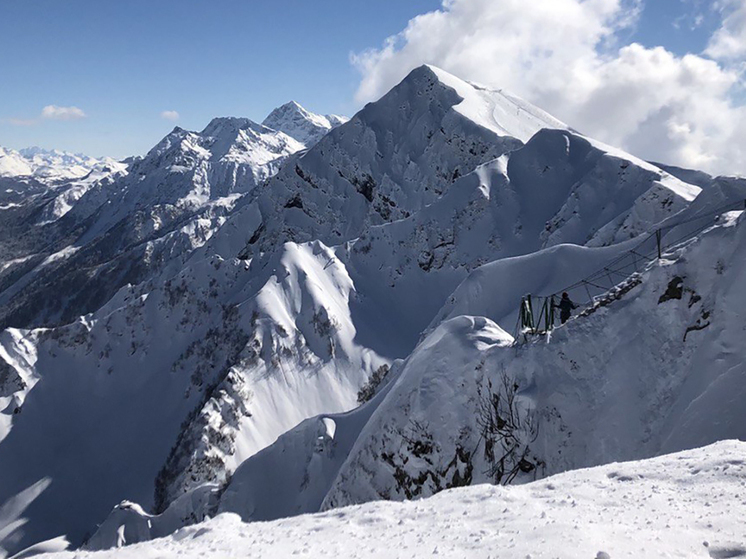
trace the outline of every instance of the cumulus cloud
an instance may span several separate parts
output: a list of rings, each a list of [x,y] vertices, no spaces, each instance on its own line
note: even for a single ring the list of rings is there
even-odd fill
[[[34,126],[46,120],[70,121],[83,119],[87,117],[84,111],[77,107],[73,106],[65,107],[54,105],[49,105],[44,107],[38,117],[30,119],[16,118],[10,118],[6,120],[14,126]]]
[[[180,117],[180,116],[178,112],[174,110],[167,110],[162,112],[161,113],[161,118],[171,121],[177,121]]]
[[[723,15],[722,25],[712,36],[705,52],[711,57],[728,61],[742,59],[746,56],[746,3],[741,0],[722,0],[714,5]]]
[[[43,108],[41,113],[40,118],[50,120],[60,120],[64,121],[84,119],[86,116],[85,112],[77,107],[73,106],[65,107],[54,105],[48,105]]]
[[[352,56],[353,62],[363,75],[356,96],[361,103],[378,97],[420,64],[431,63],[468,80],[510,90],[543,108],[580,131],[648,159],[699,168],[716,173],[746,173],[746,109],[733,101],[732,92],[741,84],[739,70],[733,65],[726,65],[715,56],[718,32],[732,35],[738,27],[728,18],[739,11],[723,4],[723,25],[715,34],[706,55],[677,56],[662,47],[647,48],[638,44],[620,45],[617,41],[634,26],[642,5],[635,0],[445,0],[439,10],[413,18],[402,32],[386,40],[382,47]],[[729,56],[737,51],[729,41]]]

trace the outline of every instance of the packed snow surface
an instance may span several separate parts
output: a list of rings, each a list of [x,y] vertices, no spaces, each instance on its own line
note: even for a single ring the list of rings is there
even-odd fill
[[[453,558],[589,558],[652,557],[725,558],[746,557],[746,442],[725,441],[703,448],[636,462],[614,463],[590,469],[576,470],[520,486],[501,487],[482,485],[446,491],[427,499],[403,503],[375,502],[328,512],[269,522],[242,523],[236,514],[222,514],[212,520],[179,530],[170,537],[102,552],[71,552],[43,555],[49,559],[139,559],[171,557],[197,558],[283,558],[296,556],[346,558],[420,558],[438,556]],[[123,530],[120,544],[127,544],[127,533]]]

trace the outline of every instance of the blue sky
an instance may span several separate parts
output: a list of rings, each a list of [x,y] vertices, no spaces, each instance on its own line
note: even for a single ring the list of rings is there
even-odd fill
[[[292,99],[317,112],[348,113],[356,109],[352,98],[359,78],[349,61],[349,53],[377,45],[386,37],[397,32],[416,14],[439,7],[434,0],[379,0],[372,2],[341,0],[276,0],[270,1],[208,0],[0,0],[0,145],[16,148],[34,144],[89,153],[122,156],[147,150],[175,124],[159,118],[162,111],[178,110],[180,127],[202,129],[214,115],[238,115],[260,120],[274,107]],[[32,120],[48,105],[80,107],[88,117],[74,121],[46,121],[24,127],[11,124],[9,119]]]
[[[212,117],[225,115],[246,116],[259,121],[273,108],[293,98],[314,112],[352,114],[360,107],[355,95],[362,77],[350,61],[350,54],[380,48],[385,38],[402,31],[413,16],[440,8],[438,0],[270,0],[127,0],[0,0],[0,145],[17,149],[31,145],[119,157],[145,152],[176,124],[189,129],[202,129]],[[621,43],[637,42],[647,47],[663,46],[676,55],[702,51],[721,20],[713,10],[703,9],[698,0],[647,0],[638,21],[618,35]],[[78,107],[86,118],[63,120],[39,117],[43,106]],[[162,111],[178,111],[178,121],[170,121],[161,117]]]

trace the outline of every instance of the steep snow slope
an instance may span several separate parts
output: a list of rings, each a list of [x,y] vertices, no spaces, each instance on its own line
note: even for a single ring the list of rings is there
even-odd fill
[[[512,136],[526,143],[538,130],[545,128],[556,129],[566,129],[566,125],[546,112],[515,96],[501,90],[496,90],[464,81],[435,66],[427,65],[426,69],[433,73],[441,84],[454,90],[462,100],[454,109],[460,114],[501,136]]]
[[[496,450],[485,446],[484,407],[490,401],[484,397],[490,381],[503,406],[517,385],[515,413],[521,418],[509,435],[495,435],[495,445],[505,445],[504,475],[524,458],[532,465],[530,476],[538,469],[547,473],[624,459],[633,459],[701,445],[725,438],[746,438],[746,420],[739,402],[746,394],[742,337],[746,304],[743,292],[746,221],[738,212],[718,226],[657,263],[630,284],[631,290],[612,295],[606,305],[557,329],[550,338],[516,348],[510,346],[510,337],[485,318],[456,317],[443,323],[414,351],[396,384],[368,422],[324,503],[329,507],[381,498],[403,498],[413,495],[427,495],[451,484],[471,483],[502,480],[493,467]],[[492,299],[499,300],[503,294],[494,290]]]
[[[245,119],[219,118],[213,120],[200,134],[176,128],[143,158],[131,162],[127,173],[97,175],[93,172],[84,179],[69,184],[63,193],[51,200],[45,198],[43,206],[23,207],[17,210],[19,228],[29,216],[47,226],[34,231],[6,257],[14,262],[0,278],[0,324],[19,326],[53,325],[72,321],[79,315],[96,310],[123,285],[139,282],[169,266],[178,270],[192,251],[208,239],[238,202],[240,197],[273,174],[287,157],[305,146],[288,136]]]
[[[304,419],[322,412],[337,412],[353,407],[361,384],[384,361],[354,342],[355,332],[347,307],[353,284],[332,251],[318,243],[303,246],[287,245],[283,252],[247,264],[214,258],[187,269],[161,286],[143,286],[125,290],[99,311],[63,328],[22,331],[8,330],[0,341],[10,383],[15,377],[40,379],[18,391],[9,385],[0,444],[0,502],[40,479],[49,478],[52,486],[30,506],[24,545],[50,537],[59,529],[77,545],[114,504],[127,497],[159,511],[187,490],[205,483],[222,484],[240,462]]]
[[[284,133],[298,141],[308,148],[312,147],[316,143],[327,133],[332,129],[348,121],[346,117],[335,115],[318,115],[308,111],[293,100],[271,111],[262,123],[265,126]]]
[[[266,186],[256,191],[256,201],[261,211],[263,220],[261,229],[244,233],[243,239],[247,253],[267,249],[287,240],[298,241],[318,239],[328,244],[335,244],[357,237],[366,225],[387,223],[408,216],[436,200],[460,176],[471,172],[476,166],[522,146],[521,139],[542,128],[558,126],[558,121],[524,104],[519,117],[512,115],[502,127],[496,126],[494,106],[505,106],[505,112],[518,111],[519,104],[497,92],[486,92],[432,67],[424,66],[415,70],[380,100],[367,105],[348,122],[334,129],[292,164],[287,164]]]
[[[97,553],[69,552],[43,556],[52,559],[83,559],[181,557],[190,558],[254,557],[277,558],[295,556],[369,558],[421,558],[434,556],[478,558],[494,557],[519,558],[696,557],[721,559],[746,555],[742,518],[746,510],[743,499],[743,485],[746,475],[744,442],[726,441],[704,448],[643,461],[617,464],[565,473],[529,485],[509,487],[482,486],[446,491],[432,498],[406,503],[374,503],[318,514],[266,523],[241,523],[236,515],[227,514],[152,542]],[[137,531],[127,529],[119,535],[119,544],[137,542]]]

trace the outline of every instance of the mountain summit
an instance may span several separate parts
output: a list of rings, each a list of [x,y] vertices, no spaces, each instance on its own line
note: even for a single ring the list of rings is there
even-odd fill
[[[284,133],[309,147],[315,144],[327,133],[332,129],[346,122],[348,118],[336,115],[320,115],[312,113],[293,100],[271,111],[262,124],[273,129]]]

